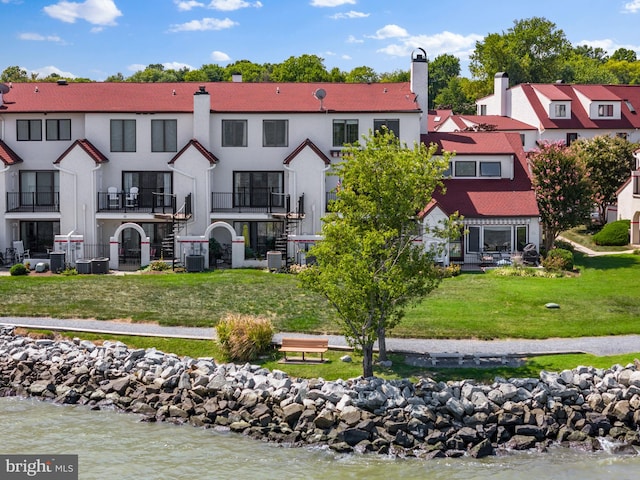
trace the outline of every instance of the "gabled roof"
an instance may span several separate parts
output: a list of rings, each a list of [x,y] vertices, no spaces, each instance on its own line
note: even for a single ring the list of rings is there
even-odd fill
[[[514,167],[514,180],[506,178],[500,179],[448,179],[444,181],[446,193],[439,190],[435,192],[433,197],[444,211],[450,214],[457,211],[465,217],[473,218],[482,217],[537,217],[539,213],[529,174],[525,152],[522,147],[518,133],[496,132],[485,132],[479,133],[461,132],[459,133],[437,133],[424,136],[422,141],[426,143],[434,143],[439,146],[439,151],[456,151],[456,158],[466,155],[513,155]],[[432,209],[434,205],[429,205],[425,208]]]
[[[290,164],[303,150],[307,147],[311,148],[326,165],[329,165],[331,162],[329,158],[308,138],[300,144],[296,149],[284,159],[283,163],[286,165]]]
[[[218,158],[212,153],[204,148],[204,147],[200,142],[195,139],[191,139],[168,163],[173,164],[181,157],[188,148],[193,146],[197,150],[201,153],[204,158],[208,160],[210,164],[215,164],[219,162]]]
[[[561,90],[556,88],[556,84],[534,84],[533,87],[536,90],[551,101],[570,101],[571,97]]]
[[[209,94],[212,112],[292,112],[307,113],[332,112],[421,112],[416,100],[416,95],[411,92],[409,83],[240,83],[236,82],[172,83],[109,83],[94,82],[90,83],[69,83],[65,85],[54,83],[13,83],[9,92],[4,95],[4,113],[78,112],[193,113],[193,96],[202,84]],[[313,95],[320,88],[326,92],[322,102]]]
[[[17,155],[7,144],[0,140],[0,160],[6,165],[14,165],[18,163],[22,163],[23,162],[22,158]]]
[[[535,130],[536,127],[512,118],[498,115],[469,115],[463,114],[461,115],[453,115],[450,117],[455,123],[461,131],[470,126],[480,125],[485,124],[495,126],[495,130],[502,131],[512,131]]]
[[[73,142],[63,153],[59,158],[54,161],[54,164],[59,164],[74,148],[78,147],[82,148],[95,163],[98,164],[104,163],[109,161],[107,157],[98,150],[92,143],[85,139],[80,139]]]
[[[529,84],[520,84],[511,88],[513,89],[520,88],[529,102],[540,122],[540,126],[546,129],[563,129],[567,130],[594,129],[615,129],[624,130],[640,128],[640,119],[638,115],[631,112],[624,100],[628,100],[635,110],[640,109],[640,86],[634,85],[582,85],[560,84],[547,85]],[[556,89],[571,100],[571,118],[561,119],[549,119],[549,113],[543,106],[534,90],[540,88],[547,89],[551,88]],[[591,119],[588,112],[584,108],[577,95],[578,90],[589,99],[596,101],[621,101],[621,119]]]

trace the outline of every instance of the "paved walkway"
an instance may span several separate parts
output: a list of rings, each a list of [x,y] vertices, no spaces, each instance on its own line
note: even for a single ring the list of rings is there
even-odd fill
[[[387,349],[391,352],[425,354],[444,353],[514,355],[533,355],[567,353],[588,353],[600,356],[640,352],[640,335],[625,335],[604,337],[586,337],[567,339],[554,338],[542,340],[528,340],[516,339],[484,341],[468,339],[464,340],[409,339],[387,338]],[[24,327],[52,330],[80,331],[98,333],[200,339],[216,339],[216,333],[214,328],[170,327],[147,323],[129,323],[82,319],[65,319],[18,317],[0,317],[0,323]],[[345,337],[323,334],[322,338],[328,338],[330,347],[337,349],[348,347]],[[312,337],[312,335],[289,333],[279,333],[274,336],[274,341],[279,343],[283,337]]]

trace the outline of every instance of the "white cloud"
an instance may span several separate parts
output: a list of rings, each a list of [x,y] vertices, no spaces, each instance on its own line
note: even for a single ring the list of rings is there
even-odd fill
[[[134,72],[143,71],[147,66],[148,65],[140,64],[132,64],[127,67],[127,70]]]
[[[189,11],[194,8],[198,7],[202,7],[206,6],[202,3],[194,0],[185,0],[187,1],[179,0],[174,0],[175,5],[176,4],[179,11]]]
[[[632,0],[632,1],[625,4],[624,7],[623,11],[625,12],[634,13],[638,12],[640,9],[640,0]]]
[[[409,37],[409,34],[406,29],[394,24],[384,26],[382,29],[377,30],[375,35],[368,38],[378,39],[397,38]]]
[[[353,10],[348,12],[342,13],[338,13],[334,15],[330,16],[330,18],[335,19],[346,19],[361,18],[365,18],[370,16],[370,14],[361,12],[353,11]]]
[[[34,41],[44,41],[58,43],[65,43],[59,36],[54,35],[50,35],[46,36],[36,33],[30,32],[19,34],[18,38],[21,40]]]
[[[221,30],[230,28],[239,24],[226,17],[222,20],[214,18],[204,18],[201,20],[194,20],[181,24],[172,25],[169,30],[172,32],[189,31],[198,31]]]
[[[65,72],[61,70],[54,66],[46,66],[37,68],[30,71],[30,73],[37,73],[40,78],[46,77],[54,73],[62,77],[69,78],[76,78],[76,76],[70,72]]]
[[[350,60],[353,58],[349,55],[345,54],[340,57],[344,60]]]
[[[222,62],[227,62],[231,60],[231,57],[225,53],[220,51],[212,51],[210,55],[211,59],[215,61]]]
[[[602,39],[598,40],[583,40],[577,43],[579,45],[586,45],[590,46],[594,48],[601,48],[606,51],[609,55],[614,53],[617,49],[622,48],[635,51],[640,53],[640,45],[620,44],[611,39]]]
[[[446,31],[432,35],[416,35],[408,36],[402,39],[401,43],[392,44],[378,50],[379,53],[384,53],[391,56],[396,56],[405,57],[409,56],[414,49],[419,47],[423,48],[432,59],[441,54],[448,53],[463,59],[467,58],[473,50],[477,41],[481,41],[484,37],[476,34],[462,35]]]
[[[162,63],[162,64],[166,70],[179,70],[185,68],[189,70],[194,70],[194,67],[188,64],[183,63],[179,62],[164,62],[166,63]]]
[[[115,20],[120,16],[122,16],[122,12],[118,9],[113,0],[87,0],[83,2],[71,2],[62,0],[56,4],[47,6],[43,8],[44,12],[51,17],[67,23],[75,23],[76,20],[81,19],[96,25],[116,25]]]
[[[250,7],[254,7],[258,8],[262,7],[262,3],[259,0],[253,3],[242,0],[213,0],[209,3],[208,8],[223,11],[234,11],[243,8]]]
[[[335,7],[344,5],[349,4],[355,5],[357,0],[312,0],[310,3],[311,6],[318,7]]]
[[[359,39],[354,36],[355,35],[349,35],[346,41],[346,43],[350,43],[354,44],[359,43],[364,43],[364,40]]]

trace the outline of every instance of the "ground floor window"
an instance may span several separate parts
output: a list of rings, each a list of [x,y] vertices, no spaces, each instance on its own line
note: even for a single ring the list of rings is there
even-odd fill
[[[528,231],[526,225],[485,225],[479,226],[471,225],[467,227],[466,242],[466,253],[487,252],[503,252],[522,251],[524,247],[528,242]],[[459,240],[450,243],[450,251],[461,251]]]
[[[23,242],[25,249],[29,250],[32,257],[36,258],[40,255],[44,258],[48,258],[48,253],[53,249],[54,237],[60,234],[60,221],[22,221],[20,224],[20,238]]]
[[[236,221],[233,226],[237,235],[241,235],[245,237],[245,257],[250,258],[254,256],[266,257],[266,252],[275,249],[276,239],[283,234],[283,223],[272,221]]]

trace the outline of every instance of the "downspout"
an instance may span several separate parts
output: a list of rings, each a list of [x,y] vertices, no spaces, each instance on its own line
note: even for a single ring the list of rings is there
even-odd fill
[[[91,202],[92,212],[92,219],[94,224],[93,241],[94,244],[98,244],[97,228],[97,224],[96,220],[95,213],[98,209],[96,203],[96,194],[98,186],[97,185],[97,172],[103,164],[99,163],[91,170],[92,174],[92,191],[93,193]],[[86,229],[85,232],[86,235]]]
[[[217,167],[217,163],[213,163],[206,171],[207,172],[206,179],[206,193],[207,197],[206,201],[207,215],[211,214],[212,209],[211,200],[211,180],[210,176],[212,171]]]

